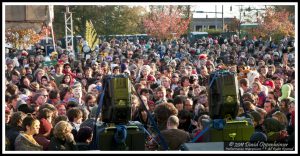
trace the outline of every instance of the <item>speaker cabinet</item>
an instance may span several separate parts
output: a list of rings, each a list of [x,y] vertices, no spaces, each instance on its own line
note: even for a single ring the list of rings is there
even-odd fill
[[[225,71],[218,71],[211,74],[209,80],[209,84],[212,84],[211,85],[208,90],[209,90],[209,113],[211,118],[214,119],[222,119],[228,117],[226,116],[230,116],[233,120],[237,115],[240,103],[238,93],[238,83],[236,74],[231,72]]]

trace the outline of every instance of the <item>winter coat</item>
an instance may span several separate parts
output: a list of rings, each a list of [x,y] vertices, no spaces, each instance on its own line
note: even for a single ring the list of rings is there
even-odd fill
[[[17,137],[15,141],[15,150],[18,151],[41,151],[43,150],[43,146],[39,145],[33,138],[31,139],[25,136],[27,134],[21,133],[17,136]]]
[[[48,150],[51,151],[72,151],[77,150],[77,147],[74,145],[77,143],[73,142],[69,143],[63,140],[59,139],[55,137],[52,137],[50,141],[50,143],[48,147]]]

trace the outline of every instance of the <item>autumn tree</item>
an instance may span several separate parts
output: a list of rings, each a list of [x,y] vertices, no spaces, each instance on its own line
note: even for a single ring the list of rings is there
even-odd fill
[[[231,22],[226,25],[227,29],[227,31],[236,32],[239,30],[240,20],[235,17],[234,17],[232,22]]]
[[[285,11],[280,11],[276,12],[274,9],[270,8],[268,8],[265,13],[263,17],[260,19],[258,19],[258,24],[260,25],[256,28],[254,30],[252,35],[258,36],[262,36],[264,38],[269,38],[269,37],[276,42],[277,41],[278,41],[285,36],[290,35],[290,36],[294,36],[295,34],[295,28],[293,24],[289,21],[289,12]]]
[[[152,5],[150,8],[151,11],[147,17],[143,20],[144,26],[148,35],[164,40],[165,39],[170,39],[173,37],[179,37],[184,34],[186,33],[191,18],[187,17],[181,17],[185,15],[183,15],[182,9],[178,9],[178,7],[174,6],[160,6],[156,8],[155,9]]]
[[[9,29],[5,31],[5,39],[7,43],[11,43],[12,45],[18,49],[27,49],[32,45],[38,42],[41,38],[42,37],[42,33],[40,34],[36,33],[33,29]]]

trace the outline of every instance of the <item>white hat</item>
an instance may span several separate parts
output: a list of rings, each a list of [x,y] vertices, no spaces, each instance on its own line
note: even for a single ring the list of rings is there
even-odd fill
[[[24,94],[20,94],[19,96],[20,100],[26,101],[30,98],[28,96]]]
[[[278,52],[274,52],[273,55],[274,57],[275,55],[279,56],[279,53]]]

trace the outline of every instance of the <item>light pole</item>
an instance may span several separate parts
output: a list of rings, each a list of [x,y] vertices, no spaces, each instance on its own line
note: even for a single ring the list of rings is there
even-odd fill
[[[243,10],[242,7],[244,5],[238,5],[239,7],[239,27],[238,25],[239,38],[241,38],[241,25],[242,21],[241,23],[242,18],[241,15]]]
[[[219,14],[217,13],[222,14],[222,30],[224,33],[224,18],[223,13],[224,15],[223,10],[223,4],[222,7],[222,12],[216,12],[218,11],[212,12],[198,11],[193,11],[196,13],[207,13],[205,14],[209,13],[213,13],[217,14]],[[208,16],[205,17],[208,18]]]
[[[222,6],[222,30],[224,33],[224,18],[223,5]]]
[[[244,12],[244,17],[245,15],[245,11],[249,12],[255,10],[257,11],[256,13],[257,18],[258,16],[259,11],[258,13],[258,11],[261,10],[267,10],[265,9],[261,9],[251,8],[250,6],[244,10],[243,9],[243,5],[236,5],[239,6],[239,15],[240,13],[239,20],[239,25],[238,29],[239,33],[239,38],[241,38],[241,31],[242,17],[242,12]],[[230,7],[230,11],[232,11],[232,7]]]
[[[239,38],[241,38],[241,17],[242,19],[241,15],[243,10],[242,11],[242,6],[244,5],[236,5],[239,6],[239,23],[238,28]],[[230,11],[232,11],[232,6],[230,6]]]

